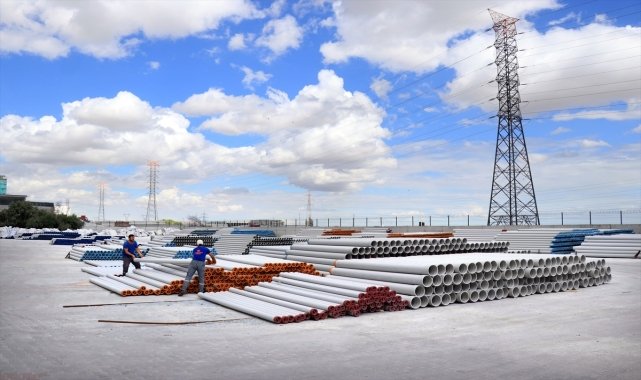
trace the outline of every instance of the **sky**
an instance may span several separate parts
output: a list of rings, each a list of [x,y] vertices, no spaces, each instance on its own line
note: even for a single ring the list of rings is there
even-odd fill
[[[190,215],[210,220],[305,219],[309,192],[313,218],[435,218],[472,216],[473,224],[487,221],[497,131],[497,95],[494,36],[488,8],[516,18],[521,108],[538,209],[542,217],[575,212],[625,210],[630,222],[641,223],[641,4],[637,1],[577,0],[331,1],[311,0],[285,1],[222,0],[218,1],[5,1],[0,2],[0,173],[8,177],[8,193],[28,195],[28,200],[62,202],[62,211],[98,218],[101,182],[105,187],[104,211],[107,220],[144,220],[148,208],[149,161],[158,161],[156,206],[159,219],[186,220]]]

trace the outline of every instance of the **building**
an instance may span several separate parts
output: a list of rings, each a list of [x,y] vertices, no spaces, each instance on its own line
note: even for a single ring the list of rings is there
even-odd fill
[[[6,195],[7,193],[7,180],[6,176],[2,175],[0,175],[0,195]]]
[[[27,196],[25,195],[16,195],[2,194],[0,197],[0,210],[8,209],[11,204],[15,202],[22,201],[26,201]],[[29,203],[36,207],[36,208],[41,209],[46,211],[55,212],[55,207],[53,202],[47,202],[27,201]]]

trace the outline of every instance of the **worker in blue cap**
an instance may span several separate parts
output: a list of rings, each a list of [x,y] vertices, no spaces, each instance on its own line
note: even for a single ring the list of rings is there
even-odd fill
[[[215,254],[208,248],[204,246],[203,240],[199,239],[197,242],[197,247],[192,250],[192,260],[189,265],[186,276],[181,289],[178,295],[183,296],[186,292],[188,287],[195,272],[198,272],[199,286],[199,292],[204,292],[205,279],[204,275],[205,269],[205,261],[207,256],[210,256],[212,264],[216,264]]]

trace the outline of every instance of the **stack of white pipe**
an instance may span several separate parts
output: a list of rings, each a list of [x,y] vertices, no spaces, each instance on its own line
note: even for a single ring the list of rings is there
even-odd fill
[[[320,271],[328,271],[330,266],[337,260],[361,259],[368,258],[425,255],[433,255],[447,253],[458,253],[474,251],[503,252],[507,250],[508,242],[469,242],[462,238],[441,238],[437,239],[411,238],[334,238],[332,239],[311,239],[306,243],[296,243],[290,246],[266,247],[258,247],[248,250],[252,254],[297,261],[311,263]]]
[[[641,234],[619,234],[617,235],[600,235],[586,236],[584,242],[579,246],[575,247],[575,253],[589,257],[620,258],[641,258]]]
[[[77,261],[81,261],[85,254],[90,253],[98,255],[102,254],[105,255],[109,255],[114,254],[114,251],[110,249],[99,247],[92,245],[83,246],[79,246],[73,245],[69,253],[70,258]]]
[[[146,256],[148,257],[163,258],[172,258],[179,254],[191,255],[192,251],[194,247],[190,246],[178,247],[163,247],[153,246],[149,251]]]
[[[219,255],[239,255],[244,253],[248,246],[253,240],[255,235],[249,234],[229,234],[225,235],[221,235],[218,239],[214,244],[215,249]]]
[[[456,302],[464,303],[562,291],[597,285],[611,281],[610,268],[605,266],[605,260],[586,261],[585,256],[566,255],[562,256],[546,255],[485,254],[481,253],[468,254],[390,258],[372,260],[345,260],[336,262],[336,268],[330,271],[333,278],[348,278],[370,283],[385,285],[401,294],[420,297],[423,305],[438,306]]]
[[[503,231],[500,229],[453,229],[454,237],[465,238],[469,241],[480,242],[488,242],[496,240],[497,235]]]
[[[573,229],[553,228],[538,228],[536,229],[528,229],[514,230],[501,232],[496,236],[496,240],[509,242],[509,251],[526,251],[540,253],[551,253],[551,244],[555,237],[561,232],[571,231]]]

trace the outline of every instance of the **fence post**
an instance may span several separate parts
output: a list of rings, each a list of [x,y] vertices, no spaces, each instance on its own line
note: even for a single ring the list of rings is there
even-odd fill
[[[366,222],[365,225],[366,223],[365,227],[368,227],[368,217],[366,217]]]
[[[317,218],[316,220],[316,224],[314,224],[318,227],[319,227],[318,220]]]
[[[414,216],[412,216],[411,219],[411,224],[413,228],[414,225]]]
[[[563,227],[564,223],[564,214],[565,213],[561,212],[561,224]]]
[[[328,218],[327,221],[327,226],[330,227],[330,218]]]
[[[450,224],[450,217],[451,216],[447,215],[447,225],[449,228]]]
[[[429,226],[432,226],[432,218],[433,217],[429,216]]]
[[[383,224],[383,223],[382,219],[384,218],[380,217],[380,225],[382,228]]]
[[[395,225],[397,228],[398,224],[398,218],[396,215],[395,220]]]
[[[342,227],[342,218],[343,217],[339,218],[339,227]]]
[[[620,210],[620,224],[622,225],[623,223],[622,210]]]
[[[470,226],[470,217],[468,213],[467,218],[467,226]]]

